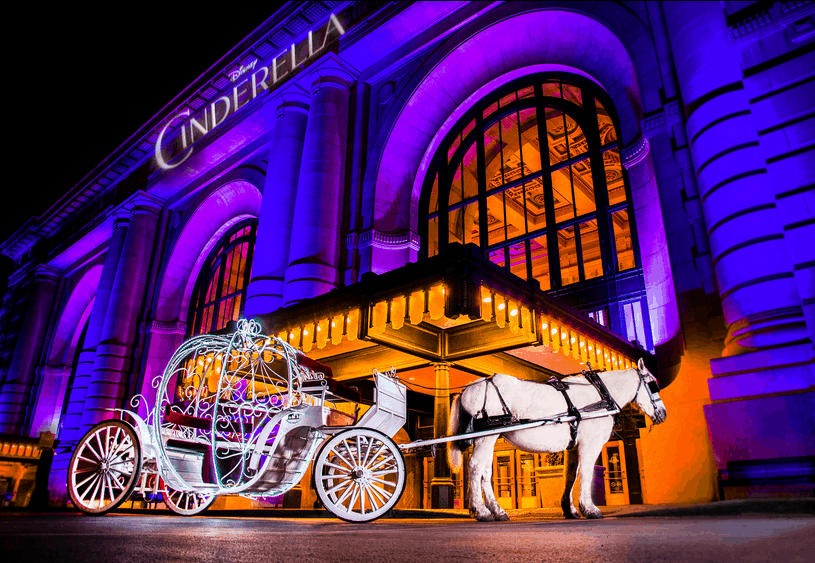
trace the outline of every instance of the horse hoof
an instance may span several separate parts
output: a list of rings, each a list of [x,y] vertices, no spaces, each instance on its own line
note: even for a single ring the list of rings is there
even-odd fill
[[[588,519],[602,519],[603,517],[602,513],[598,510],[595,514],[595,512],[591,512],[586,515],[587,520]]]
[[[494,521],[494,517],[489,512],[485,515],[477,514],[476,517],[477,521],[484,522],[490,522]]]
[[[495,517],[495,520],[500,521],[510,521],[510,517],[505,513],[501,514],[500,514]]]

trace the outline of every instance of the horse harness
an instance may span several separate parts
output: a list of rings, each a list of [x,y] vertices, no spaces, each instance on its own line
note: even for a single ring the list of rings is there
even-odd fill
[[[614,413],[615,423],[621,410],[598,375],[599,371],[593,370],[589,364],[589,369],[580,373],[596,388],[602,400],[586,406],[582,411],[576,408],[568,393],[569,384],[552,376],[546,383],[562,393],[567,405],[567,416],[573,417],[570,423],[570,441],[567,449],[572,450],[576,443],[579,423],[582,419],[581,412],[592,411],[603,409]],[[518,424],[534,422],[528,419],[518,419],[510,410],[506,404],[498,388],[493,381],[493,375],[485,379],[494,389],[502,405],[503,414],[492,416],[488,415],[486,411],[487,394],[489,387],[485,388],[484,402],[481,409],[472,422],[474,431],[486,430]]]

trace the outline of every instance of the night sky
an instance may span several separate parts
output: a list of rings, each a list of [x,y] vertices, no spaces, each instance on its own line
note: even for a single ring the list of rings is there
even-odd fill
[[[187,86],[270,16],[276,3],[217,4],[213,9],[194,4],[146,9],[143,4],[112,4],[101,11],[72,3],[42,5],[23,8],[6,22],[18,39],[8,42],[6,96],[13,84],[18,84],[13,112],[6,106],[15,133],[13,146],[7,149],[6,167],[18,168],[5,189],[19,194],[13,209],[0,224],[0,240],[5,240],[29,218],[44,212]]]

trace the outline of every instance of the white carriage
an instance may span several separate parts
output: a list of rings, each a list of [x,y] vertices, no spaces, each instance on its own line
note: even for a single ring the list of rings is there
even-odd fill
[[[172,512],[190,516],[205,511],[219,495],[238,494],[249,497],[279,496],[299,483],[313,458],[313,485],[323,506],[338,518],[358,522],[372,521],[394,508],[405,487],[405,462],[392,438],[406,421],[406,387],[393,377],[374,370],[374,404],[359,418],[360,392],[335,380],[328,367],[310,359],[279,338],[261,335],[259,323],[242,319],[235,334],[194,336],[178,348],[161,377],[152,382],[157,391],[154,405],[143,418],[137,411],[146,401],[140,395],[131,401],[132,410],[115,408],[116,418],[98,423],[77,443],[68,470],[68,489],[74,506],[88,514],[106,514],[130,498],[161,499]]]

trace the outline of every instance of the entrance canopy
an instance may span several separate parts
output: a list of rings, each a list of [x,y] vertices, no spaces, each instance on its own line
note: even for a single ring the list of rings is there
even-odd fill
[[[275,335],[312,357],[331,366],[337,379],[348,380],[370,375],[372,369],[386,370],[393,367],[407,379],[432,383],[433,364],[444,363],[450,365],[450,386],[464,385],[479,376],[502,372],[526,378],[539,379],[580,372],[588,361],[597,369],[623,369],[635,365],[638,358],[650,355],[591,320],[584,314],[543,293],[535,280],[528,282],[508,273],[485,259],[477,246],[454,243],[442,254],[381,275],[365,273],[360,282],[258,317],[266,333]]]

